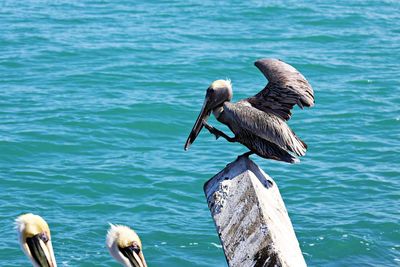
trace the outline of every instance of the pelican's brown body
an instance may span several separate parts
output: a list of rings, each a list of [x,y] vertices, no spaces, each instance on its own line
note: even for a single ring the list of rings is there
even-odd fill
[[[266,87],[254,96],[231,104],[232,94],[232,87],[230,81],[218,80],[213,82],[207,90],[206,99],[200,114],[185,145],[185,151],[192,144],[204,125],[217,138],[221,136],[231,142],[238,142],[246,146],[250,151],[264,158],[293,163],[299,161],[292,153],[298,156],[304,156],[308,146],[294,134],[286,122],[291,116],[291,109],[295,105],[310,107],[314,105],[314,97],[312,88],[304,77],[293,67],[279,60],[273,59],[262,59],[254,63],[260,69],[269,81]],[[228,126],[235,135],[232,139],[222,132],[207,124],[207,119],[212,111],[218,121]]]
[[[263,137],[262,132],[260,132],[260,136],[245,128],[241,127],[236,123],[235,116],[236,113],[246,113],[247,108],[251,111],[247,113],[247,118],[251,119],[250,123],[254,123],[255,126],[259,120],[262,124],[262,120],[268,120],[282,126],[286,125],[277,117],[272,114],[263,113],[257,110],[250,110],[255,109],[242,102],[235,103],[225,102],[223,108],[223,110],[217,120],[227,125],[235,135],[234,140],[246,146],[251,151],[264,158],[278,160],[293,163],[299,161],[294,157],[285,150],[285,149]],[[306,145],[299,139],[293,133],[293,137],[300,148],[298,148],[300,155],[304,155],[301,151],[306,148]],[[270,136],[276,139],[282,136],[275,131],[271,131]],[[286,129],[290,131],[289,127],[285,127]],[[295,150],[288,147],[290,151]]]

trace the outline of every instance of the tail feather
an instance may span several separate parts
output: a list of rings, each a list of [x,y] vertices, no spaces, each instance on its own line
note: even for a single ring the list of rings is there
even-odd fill
[[[289,136],[290,142],[287,146],[286,149],[287,149],[291,152],[295,153],[298,156],[304,156],[306,152],[307,148],[307,144],[298,137],[297,136],[294,132],[294,131],[290,129],[291,130],[291,134]]]

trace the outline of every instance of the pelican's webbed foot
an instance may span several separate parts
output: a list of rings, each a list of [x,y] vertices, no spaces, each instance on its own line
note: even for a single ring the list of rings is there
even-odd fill
[[[203,124],[208,131],[216,137],[217,140],[220,137],[222,137],[226,139],[227,141],[232,142],[236,142],[236,139],[231,137],[230,137],[223,132],[217,129],[210,125],[205,121],[203,119]]]

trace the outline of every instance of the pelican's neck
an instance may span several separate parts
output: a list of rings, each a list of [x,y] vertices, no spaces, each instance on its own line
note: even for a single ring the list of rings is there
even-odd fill
[[[223,104],[217,107],[212,110],[213,114],[217,120],[218,120],[218,119],[221,115],[223,111]]]

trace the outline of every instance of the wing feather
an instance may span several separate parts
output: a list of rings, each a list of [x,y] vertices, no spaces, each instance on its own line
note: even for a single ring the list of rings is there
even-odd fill
[[[291,116],[291,110],[296,103],[300,108],[307,107],[312,107],[314,104],[314,93],[311,86],[302,74],[290,65],[282,61],[275,59],[262,59],[255,62],[255,66],[260,70],[269,81],[265,88],[254,96],[243,100],[249,102],[254,107],[265,112],[270,112],[275,114],[285,120],[289,120]]]
[[[305,143],[297,137],[284,120],[273,114],[264,112],[258,109],[253,107],[246,101],[242,101],[237,103],[224,102],[224,112],[226,116],[228,116],[230,121],[234,122],[236,127],[245,129],[257,136],[275,144],[284,149],[292,152],[299,156],[305,155],[306,149],[307,147]]]

